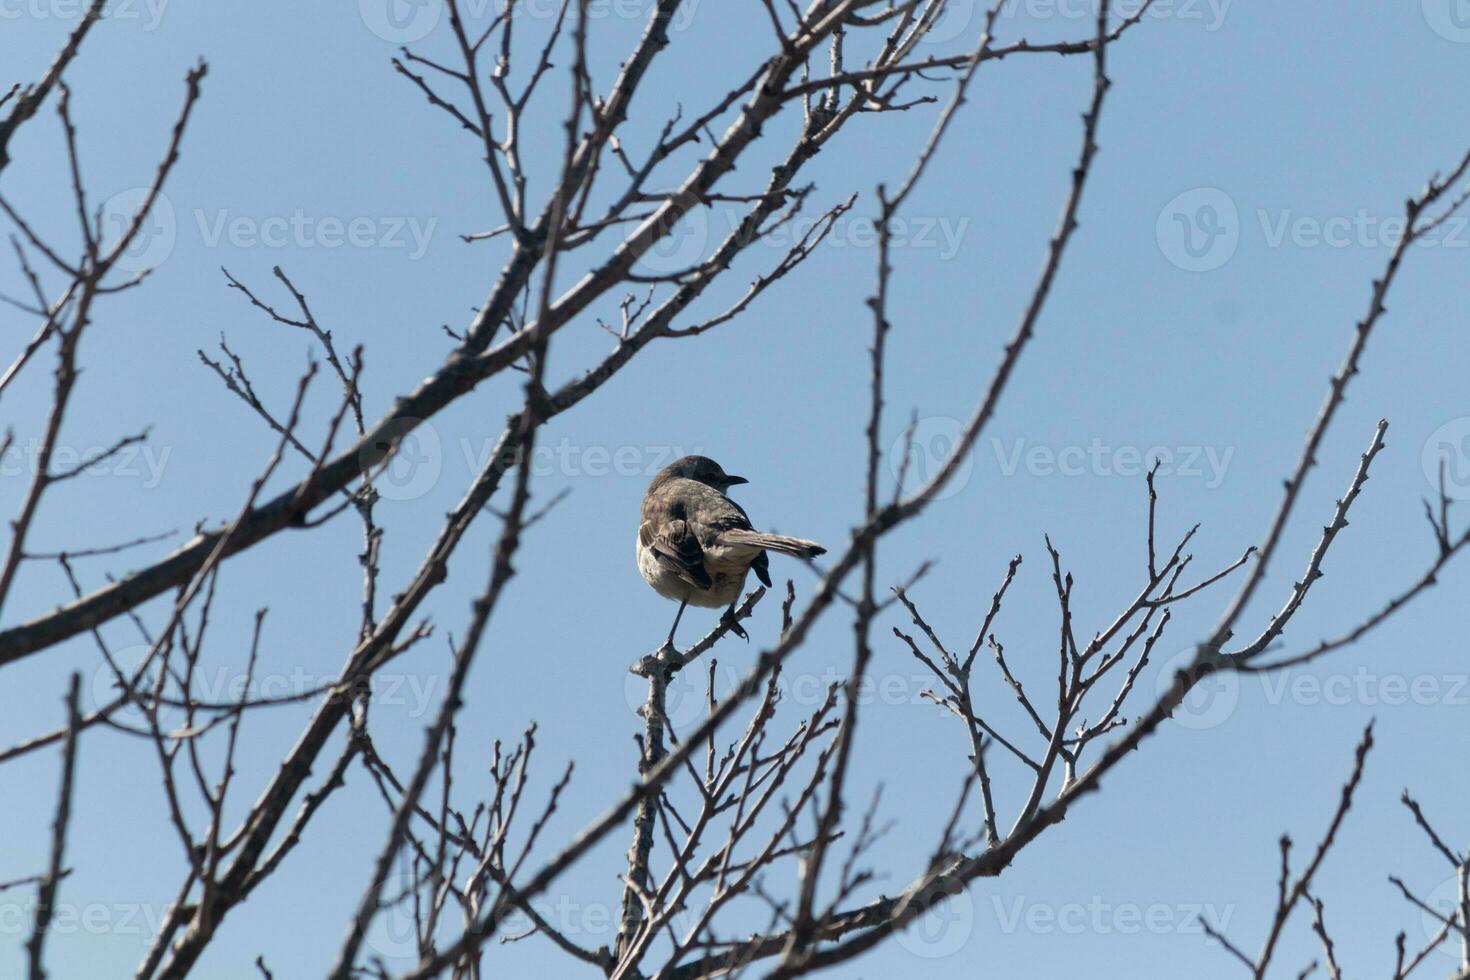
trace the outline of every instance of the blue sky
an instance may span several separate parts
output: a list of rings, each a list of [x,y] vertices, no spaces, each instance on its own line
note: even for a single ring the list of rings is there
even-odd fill
[[[1026,677],[1050,676],[1057,618],[1041,534],[1049,532],[1078,581],[1074,610],[1082,634],[1102,628],[1136,591],[1143,564],[1144,460],[1163,452],[1161,534],[1199,523],[1195,568],[1219,568],[1259,539],[1387,253],[1404,198],[1464,153],[1470,29],[1455,0],[1395,3],[1161,3],[1110,55],[1111,90],[1078,232],[1034,342],[956,489],[882,547],[880,582],[900,582],[927,558],[938,564],[911,594],[943,637],[967,645],[1013,553],[1026,560],[995,630]],[[460,241],[500,222],[474,143],[391,70],[395,45],[375,5],[137,3],[117,5],[68,73],[91,195],[122,203],[151,176],[196,59],[211,67],[160,221],[137,260],[157,266],[145,287],[108,299],[88,336],[64,443],[79,454],[152,424],[147,453],[57,490],[35,527],[34,547],[48,551],[178,529],[174,542],[78,566],[90,587],[167,551],[195,524],[233,516],[275,440],[197,359],[225,335],[273,405],[285,405],[307,357],[309,338],[269,323],[225,284],[221,266],[271,300],[286,302],[270,271],[282,265],[342,345],[365,345],[365,393],[375,414],[440,364],[505,257],[502,244]],[[933,936],[885,946],[835,976],[1231,976],[1236,968],[1195,924],[1206,906],[1248,950],[1265,937],[1281,832],[1308,846],[1326,824],[1363,724],[1376,717],[1378,742],[1356,805],[1317,883],[1350,970],[1389,970],[1395,931],[1421,936],[1421,920],[1387,885],[1388,873],[1431,893],[1445,874],[1396,798],[1407,785],[1452,840],[1464,840],[1467,791],[1453,752],[1470,717],[1462,598],[1470,572],[1457,566],[1407,612],[1355,647],[1278,679],[1247,679],[1153,739],[997,880],[982,882]],[[860,196],[829,242],[741,317],[701,338],[654,344],[589,401],[542,432],[536,497],[571,492],[530,534],[469,683],[460,736],[462,791],[481,777],[491,742],[538,722],[539,788],[573,758],[578,768],[547,838],[567,838],[628,786],[636,761],[626,665],[659,642],[673,609],[638,580],[632,560],[638,502],[651,473],[678,453],[704,451],[752,481],[735,492],[758,524],[840,546],[860,516],[876,184],[901,180],[934,111],[858,117],[809,167],[814,211]],[[1073,165],[1091,64],[1036,55],[986,65],[896,233],[886,443],[917,413],[925,446],[939,446],[971,409],[1029,292]],[[1296,650],[1359,620],[1418,575],[1433,555],[1421,511],[1426,462],[1450,445],[1451,492],[1470,498],[1466,277],[1470,229],[1458,222],[1413,251],[1246,626],[1261,625],[1282,601],[1381,417],[1391,421],[1386,450],[1285,645]],[[53,976],[109,976],[133,969],[183,869],[166,823],[151,746],[109,732],[84,735],[64,900],[76,915],[51,941]],[[348,516],[311,535],[284,533],[227,564],[209,652],[220,685],[240,675],[254,608],[268,606],[262,665],[288,687],[333,676],[356,634],[359,530]],[[281,977],[317,975],[331,962],[388,820],[370,780],[355,771],[284,870],[226,922],[199,975],[243,979],[260,953]],[[966,767],[963,731],[919,695],[923,672],[888,630],[904,622],[890,611],[876,630],[875,692],[859,734],[854,798],[883,783],[886,815],[900,823],[872,857],[893,891],[923,859]],[[516,404],[519,380],[499,377],[433,420],[400,498],[383,502],[385,593],[400,588]],[[628,140],[649,144],[678,103],[690,113],[735,85],[771,40],[763,10],[691,7],[634,105]],[[447,676],[443,635],[460,633],[498,528],[486,517],[473,530],[427,609],[441,635],[399,664],[375,711],[376,741],[399,766],[410,766]],[[56,116],[49,107],[16,138],[0,190],[34,226],[69,244],[74,222]],[[42,867],[58,758],[44,751],[0,770],[0,881]],[[67,672],[97,673],[95,648],[81,639],[6,669],[0,704],[4,745],[58,724]],[[0,3],[0,82],[37,77],[75,19],[70,2]],[[604,943],[626,839],[618,834],[559,882],[549,897],[588,944]],[[851,659],[850,627],[835,610],[788,669],[788,723]],[[307,715],[293,706],[247,719],[236,807],[249,804]],[[1084,37],[1092,28],[1083,0],[1031,0],[1006,8],[1000,39]],[[641,25],[642,0],[604,4],[592,28],[594,81],[604,88]],[[40,433],[51,380],[44,361],[3,396],[20,448]],[[606,353],[611,340],[588,315],[558,333],[550,373],[565,379]],[[1178,610],[1142,691],[1215,620],[1223,590]],[[66,595],[59,569],[27,566],[4,610],[6,626],[51,608]],[[535,939],[492,950],[506,975],[574,975],[550,944]],[[0,975],[20,969],[27,893],[0,894]],[[558,158],[564,99],[550,88],[526,137],[533,161]],[[757,245],[699,309],[716,313],[785,251]],[[739,676],[780,625],[775,601],[758,609],[750,646],[721,647],[720,675]],[[729,212],[714,207],[684,225],[662,270],[727,231]],[[747,194],[801,119],[789,112],[768,128],[773,141],[721,188]],[[1000,678],[987,674],[978,697],[1001,726],[1025,734]],[[30,472],[23,452],[0,467],[0,510],[14,512]],[[968,48],[978,27],[961,3],[935,53]],[[1292,975],[1318,952],[1299,918],[1281,954]],[[35,328],[8,306],[0,316],[11,351]],[[999,773],[1001,814],[1020,805],[1021,772]],[[810,592],[812,574],[777,555],[772,570]],[[334,404],[324,383],[312,398],[315,440]],[[448,29],[435,23],[415,50],[446,52]],[[695,609],[680,628],[687,640],[714,622]],[[117,648],[138,642],[121,621],[105,628]],[[7,261],[0,291],[24,285]],[[615,318],[617,295],[590,312]]]

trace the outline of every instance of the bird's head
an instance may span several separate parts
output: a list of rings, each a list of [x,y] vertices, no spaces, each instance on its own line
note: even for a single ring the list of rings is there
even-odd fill
[[[747,478],[727,474],[717,462],[707,457],[698,455],[683,456],[666,467],[654,478],[653,484],[657,484],[678,478],[690,479],[710,486],[723,493],[730,487],[748,482]]]

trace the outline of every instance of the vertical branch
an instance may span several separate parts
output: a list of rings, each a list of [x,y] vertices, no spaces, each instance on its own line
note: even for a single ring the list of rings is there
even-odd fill
[[[621,960],[632,944],[643,916],[644,902],[650,880],[649,861],[653,847],[657,807],[657,794],[649,794],[640,800],[635,813],[633,841],[628,853],[628,865],[622,901],[621,917],[614,951],[617,959]],[[642,779],[660,763],[665,755],[664,734],[667,682],[673,674],[658,657],[649,657],[639,664],[637,670],[647,678],[649,696],[640,711],[644,718],[644,733],[640,741],[639,775]]]
[[[46,973],[43,967],[43,955],[46,932],[52,918],[60,878],[64,875],[63,864],[66,835],[70,818],[75,765],[77,736],[80,726],[78,703],[80,675],[74,672],[71,676],[66,700],[68,723],[63,749],[62,777],[53,829],[48,870],[38,886],[36,914],[32,934],[26,945],[29,965],[28,980],[45,980]]]

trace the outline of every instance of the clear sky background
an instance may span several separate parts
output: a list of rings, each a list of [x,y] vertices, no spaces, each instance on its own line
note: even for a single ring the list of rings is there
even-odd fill
[[[938,565],[911,593],[944,638],[967,645],[1012,554],[1026,559],[995,632],[1035,685],[1054,675],[1056,611],[1041,535],[1049,532],[1075,576],[1078,633],[1100,630],[1137,590],[1144,565],[1144,460],[1162,450],[1161,534],[1201,522],[1194,568],[1217,569],[1259,539],[1393,240],[1383,224],[1469,141],[1470,11],[1458,2],[1176,2],[1162,4],[1110,54],[1112,89],[1079,229],[1038,333],[956,490],[881,548],[881,582],[901,582],[925,558]],[[342,345],[364,344],[372,414],[438,367],[499,269],[505,246],[459,240],[500,222],[474,142],[391,70],[395,47],[374,4],[128,2],[96,29],[69,74],[90,193],[100,202],[147,184],[182,96],[182,75],[202,55],[211,67],[166,203],[140,260],[158,266],[145,288],[105,300],[81,356],[83,375],[62,441],[80,453],[152,424],[149,454],[57,490],[34,528],[35,550],[83,547],[178,528],[175,541],[78,566],[89,588],[166,552],[195,524],[234,515],[275,439],[198,361],[225,334],[273,405],[284,407],[307,357],[308,337],[269,323],[226,286],[220,266],[280,302],[270,267],[283,266]],[[1317,880],[1345,965],[1363,976],[1392,969],[1394,933],[1423,937],[1423,920],[1387,884],[1391,872],[1426,894],[1447,875],[1396,798],[1408,786],[1454,843],[1470,834],[1462,750],[1470,713],[1463,567],[1358,646],[1279,678],[1239,681],[1156,735],[997,880],[982,881],[938,923],[834,972],[841,977],[1229,977],[1238,967],[1197,926],[1203,907],[1249,950],[1269,926],[1280,833],[1307,851],[1327,823],[1363,724],[1376,717],[1378,746],[1337,846]],[[482,781],[490,743],[539,722],[537,790],[573,758],[578,769],[545,840],[565,840],[626,789],[636,770],[628,664],[660,641],[674,608],[639,581],[632,559],[638,503],[651,473],[680,452],[704,451],[752,481],[735,492],[758,524],[841,547],[860,516],[876,184],[900,180],[935,114],[932,108],[855,119],[807,170],[815,210],[859,193],[852,215],[803,267],[736,320],[701,338],[654,344],[592,399],[544,429],[535,494],[571,493],[530,535],[469,682],[460,738],[460,792]],[[1034,280],[1073,166],[1091,65],[1031,55],[988,64],[906,213],[895,254],[886,442],[915,411],[936,451],[977,400]],[[1431,491],[1424,464],[1448,443],[1452,493],[1470,498],[1470,344],[1466,343],[1470,229],[1458,223],[1411,255],[1264,587],[1241,623],[1257,629],[1283,600],[1380,418],[1391,420],[1386,449],[1285,645],[1293,651],[1355,623],[1419,575],[1433,554],[1419,499]],[[120,976],[134,968],[183,873],[148,743],[94,730],[82,737],[75,816],[50,964],[56,977]],[[261,668],[296,689],[335,674],[357,631],[359,527],[346,515],[320,533],[279,535],[226,565],[209,654],[220,679],[240,676],[254,608],[269,606]],[[389,818],[365,773],[354,771],[285,868],[227,920],[198,974],[224,980],[253,976],[257,953],[282,977],[318,976],[335,955]],[[895,891],[926,856],[967,766],[963,731],[920,695],[924,673],[891,634],[892,612],[875,629],[877,691],[863,718],[852,798],[884,784],[884,814],[899,824],[872,857]],[[520,379],[503,376],[433,420],[399,500],[385,500],[384,595],[399,590],[518,401]],[[689,8],[635,103],[627,141],[645,148],[678,103],[692,113],[737,83],[771,40],[761,7],[704,0]],[[443,634],[461,632],[498,526],[480,520],[427,608],[441,635],[398,664],[374,711],[376,742],[399,767],[411,767],[447,676]],[[50,106],[16,138],[0,190],[38,228],[66,244],[75,232],[58,124]],[[0,881],[43,868],[59,757],[50,750],[0,768]],[[0,740],[7,745],[60,723],[66,673],[97,674],[97,652],[83,638],[3,670]],[[609,941],[626,836],[615,834],[548,894],[568,931],[592,946]],[[80,2],[0,0],[0,83],[37,78],[72,25]],[[851,631],[835,609],[788,669],[787,724],[851,662]],[[268,780],[308,712],[293,706],[247,719],[235,806],[243,809]],[[1006,8],[1000,40],[1086,37],[1092,14],[1082,0],[1033,1]],[[595,89],[606,89],[649,4],[606,4],[592,31]],[[1131,710],[1146,706],[1171,656],[1200,638],[1228,595],[1220,589],[1178,611]],[[0,404],[21,448],[42,432],[50,354]],[[54,565],[27,566],[3,613],[9,626],[61,602],[67,587]],[[557,335],[551,373],[568,378],[606,352],[611,339],[586,315]],[[492,949],[503,976],[585,974],[542,939]],[[0,976],[20,971],[31,891],[0,893]],[[720,675],[738,677],[780,626],[775,601],[757,610],[750,644],[721,647]],[[536,160],[556,159],[565,99],[551,87],[526,138]],[[791,110],[768,129],[774,142],[719,187],[748,194],[801,120]],[[714,313],[785,250],[757,245],[700,308]],[[714,208],[681,229],[672,264],[726,232],[729,212]],[[1024,721],[998,677],[983,675],[981,707],[1019,739]],[[0,473],[0,506],[13,514],[29,477],[29,458],[12,453]],[[1319,952],[1300,913],[1278,961],[1292,975]],[[979,26],[964,1],[933,52],[968,49]],[[1024,774],[1001,767],[996,792],[1003,819],[1021,804]],[[4,307],[0,336],[16,352],[35,326]],[[777,555],[771,569],[809,594],[814,576]],[[371,948],[402,970],[404,947],[379,928]],[[312,402],[315,440],[335,402],[323,383]],[[417,49],[447,52],[448,25],[438,22]],[[687,641],[715,622],[696,609],[680,630]],[[104,629],[118,649],[138,641],[119,621]],[[0,289],[16,295],[24,284],[7,260]],[[1439,953],[1423,971],[1443,976],[1455,962]],[[588,312],[614,318],[615,294]],[[331,219],[361,230],[345,244]]]

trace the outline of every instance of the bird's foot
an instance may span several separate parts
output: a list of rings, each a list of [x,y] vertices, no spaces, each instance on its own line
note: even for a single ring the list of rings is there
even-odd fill
[[[721,625],[731,632],[743,639],[748,643],[749,639],[748,633],[740,624],[732,610],[727,609],[721,617]]]

